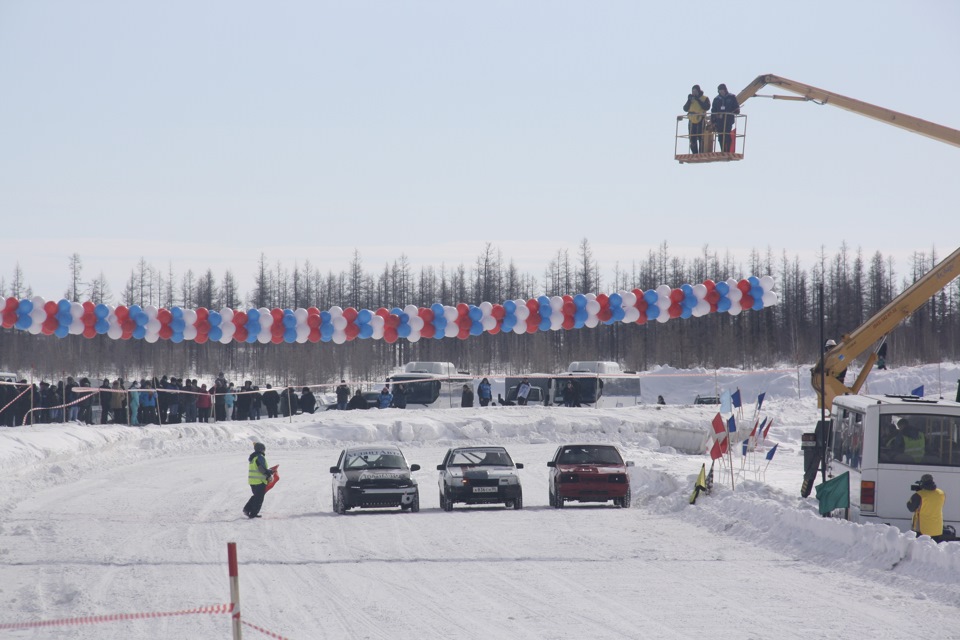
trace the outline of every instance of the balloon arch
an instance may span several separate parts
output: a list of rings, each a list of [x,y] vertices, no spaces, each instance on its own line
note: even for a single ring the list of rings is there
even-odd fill
[[[738,314],[745,310],[759,310],[779,302],[772,276],[750,277],[745,279],[685,284],[675,289],[663,284],[655,289],[582,294],[510,300],[499,303],[417,306],[382,308],[376,310],[332,307],[324,312],[314,307],[306,309],[252,308],[246,310],[140,306],[111,305],[59,300],[7,298],[2,309],[2,327],[63,338],[73,334],[90,338],[104,334],[113,339],[141,339],[151,343],[160,340],[206,342],[286,343],[331,342],[339,344],[356,339],[382,339],[391,344],[402,338],[414,343],[423,338],[466,338],[486,333],[512,332],[520,334],[563,329],[592,328],[599,324],[665,322],[677,318],[699,317],[712,313]]]

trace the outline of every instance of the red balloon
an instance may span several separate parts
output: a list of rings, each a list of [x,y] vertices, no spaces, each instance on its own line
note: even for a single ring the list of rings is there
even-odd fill
[[[456,305],[456,308],[459,316],[462,317],[468,315],[469,311],[469,306],[465,303],[460,303]]]
[[[671,292],[669,296],[670,300],[674,303],[679,303],[684,299],[685,295],[682,289],[675,288],[671,290]]]
[[[461,328],[457,334],[457,338],[461,340],[466,340],[470,335],[470,328]]]
[[[158,334],[161,339],[168,340],[173,336],[173,330],[168,326],[162,326],[159,330]]]
[[[492,335],[495,335],[501,332],[501,324],[499,321],[496,326],[486,332]]]
[[[378,315],[382,317],[386,320],[389,316],[390,312],[386,309],[382,307],[376,310],[375,315]]]
[[[210,329],[210,325],[207,319],[198,319],[195,325],[198,334],[208,334]]]
[[[457,324],[461,329],[465,327],[469,330],[471,327],[473,322],[469,316],[460,316],[456,321]]]
[[[562,311],[565,316],[573,316],[576,310],[576,305],[571,301],[564,302]]]
[[[235,331],[234,336],[234,340],[238,342],[245,342],[248,336],[248,331],[246,327],[241,325],[238,325]]]
[[[274,324],[281,323],[283,316],[283,310],[278,308],[273,308],[270,313],[274,320]]]
[[[596,301],[600,304],[602,308],[609,306],[609,297],[605,293],[601,293],[596,296]]]
[[[751,285],[749,281],[742,278],[737,284],[737,288],[741,290],[744,294],[748,294],[751,289]]]
[[[705,279],[702,284],[707,288],[708,292],[710,291],[714,291],[716,285],[714,281],[710,279]]]
[[[717,303],[710,303],[710,312],[715,313],[718,311],[718,307]]]
[[[491,311],[491,316],[495,318],[498,322],[503,320],[505,316],[505,308],[500,304],[494,304]]]
[[[312,343],[319,342],[321,337],[319,329],[312,328],[308,336],[308,341]]]
[[[282,323],[275,323],[270,327],[272,337],[275,339],[279,336],[282,340],[285,330],[285,328]]]
[[[209,317],[209,310],[204,307],[198,307],[196,311],[198,321],[201,320],[207,320]]]
[[[644,309],[640,314],[638,319],[636,320],[636,324],[642,325],[646,324],[647,320],[647,315]]]
[[[607,308],[603,308],[597,313],[597,317],[601,322],[605,322],[611,319],[613,314],[611,309],[608,306]]]
[[[385,318],[385,328],[391,328],[396,334],[396,329],[400,324],[400,317],[394,314],[389,314],[387,318]]]
[[[120,320],[121,320],[129,316],[129,311],[127,307],[123,305],[118,305],[114,311],[115,316]]]
[[[271,342],[274,344],[280,344],[284,342],[284,337],[282,327],[280,333],[273,333],[271,337]]]
[[[717,304],[720,298],[720,294],[715,289],[709,291],[703,299],[712,305]]]
[[[398,336],[395,328],[385,326],[384,331],[384,339],[386,342],[391,344],[397,342]]]
[[[95,328],[92,326],[85,326],[84,330],[82,335],[86,338],[91,339],[89,338],[94,338],[97,334]]]
[[[86,326],[93,326],[96,324],[97,320],[96,316],[94,312],[85,312],[81,318],[82,323]]]
[[[322,320],[320,316],[311,314],[307,318],[307,326],[313,329],[318,329],[321,324],[322,324]]]
[[[641,296],[639,296],[637,302],[635,306],[641,313],[641,317],[644,317],[646,315],[645,313],[649,306],[646,300]]]
[[[562,324],[562,327],[567,330],[573,329],[575,325],[575,320],[571,317],[565,317]]]
[[[564,295],[563,297],[562,295],[562,299],[565,303],[568,302],[573,302],[573,296],[569,295]]]
[[[418,308],[418,315],[424,322],[425,326],[430,324],[434,321],[435,317],[434,312],[429,308]]]
[[[641,290],[636,288],[632,290],[632,292],[636,297],[638,302],[644,299],[644,292]]]
[[[531,299],[526,302],[527,308],[531,311],[531,315],[534,312],[539,312],[539,308],[540,306],[539,302],[535,299]]]
[[[209,339],[207,333],[200,333],[198,330],[198,334],[193,341],[199,344],[205,344]],[[86,334],[86,330],[84,333]]]
[[[359,334],[360,330],[358,326],[351,322],[346,325],[345,330],[345,334],[348,340],[352,340],[356,338]]]
[[[436,333],[436,327],[431,323],[425,323],[420,333],[422,338],[433,338]]]
[[[353,307],[349,307],[345,309],[344,308],[342,316],[349,322],[355,321],[358,315],[358,311]]]
[[[136,322],[128,316],[119,322],[123,332],[128,332],[132,333],[136,326]]]
[[[246,324],[247,320],[247,316],[245,312],[241,311],[237,311],[234,315],[232,321],[238,328]],[[243,340],[238,339],[239,342]]]
[[[123,331],[120,338],[123,340],[128,340],[132,338],[132,331]]]
[[[57,314],[58,310],[58,302],[51,300],[45,303],[43,307],[48,316],[53,316]]]
[[[321,313],[319,309],[315,307],[310,307],[307,309],[308,315],[309,316],[320,316]]]
[[[14,297],[10,297],[6,299],[5,310],[13,310],[15,311],[19,304],[19,300]]]
[[[668,311],[670,318],[677,318],[681,316],[682,312],[682,306],[678,302],[674,302],[669,308]]]
[[[159,308],[157,314],[157,320],[162,324],[168,324],[172,321],[173,317],[171,311],[165,308]]]
[[[57,325],[56,320],[52,320],[48,319],[42,323],[41,328],[41,332],[45,335],[52,335],[56,329]]]
[[[526,322],[527,326],[527,333],[534,333],[538,331],[540,322],[539,313],[535,319],[532,315],[528,318]]]
[[[12,328],[16,322],[17,317],[16,313],[6,310],[2,314],[2,326],[7,329]]]
[[[751,310],[755,302],[754,298],[750,295],[745,293],[741,298],[740,303],[742,310]]]

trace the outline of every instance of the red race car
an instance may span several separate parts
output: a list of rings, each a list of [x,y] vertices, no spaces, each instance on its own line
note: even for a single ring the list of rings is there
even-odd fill
[[[624,461],[616,446],[602,444],[573,444],[560,446],[552,459],[546,465],[550,467],[549,486],[549,504],[556,508],[563,508],[566,501],[593,502],[606,502],[612,500],[617,507],[629,507],[631,502],[630,482],[627,468],[635,464],[631,461]]]

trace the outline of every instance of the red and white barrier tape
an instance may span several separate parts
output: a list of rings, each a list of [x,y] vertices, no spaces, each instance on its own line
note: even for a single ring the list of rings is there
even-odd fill
[[[79,403],[95,395],[93,392],[72,402],[50,407],[35,407],[26,413],[23,420],[22,425],[26,426],[30,413],[37,411],[58,409],[62,408],[66,408]]]
[[[221,604],[201,607],[185,610],[171,612],[127,613],[91,616],[54,620],[17,623],[0,623],[0,630],[7,630],[57,626],[95,624],[127,620],[148,619],[188,615],[199,614],[223,614],[232,612],[233,604]]]
[[[241,620],[241,624],[251,628],[269,637],[279,640],[289,640],[289,638],[274,633],[250,623],[244,620]]]
[[[6,405],[2,408],[0,408],[0,414],[7,409],[16,402],[16,401],[30,390],[30,388],[28,385],[23,391],[14,398]]]

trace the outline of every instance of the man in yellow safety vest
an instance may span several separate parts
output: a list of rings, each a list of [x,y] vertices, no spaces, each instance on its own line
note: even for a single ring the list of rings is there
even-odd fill
[[[931,474],[923,474],[919,483],[910,487],[915,491],[907,504],[908,509],[914,514],[912,528],[919,535],[927,535],[937,542],[941,542],[943,534],[943,508],[945,501],[945,493],[937,487]]]
[[[259,442],[254,444],[254,452],[248,457],[248,480],[252,493],[251,497],[243,508],[243,512],[249,518],[260,518],[259,513],[262,505],[269,481],[274,472],[268,468],[265,458],[265,445]]]

